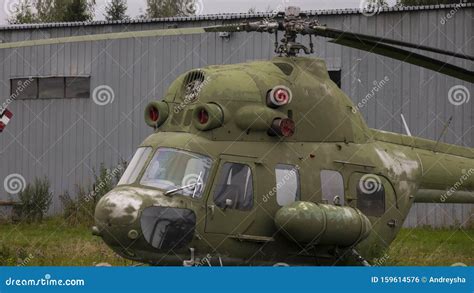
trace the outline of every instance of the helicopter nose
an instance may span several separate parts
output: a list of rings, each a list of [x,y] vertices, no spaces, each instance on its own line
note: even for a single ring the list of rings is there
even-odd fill
[[[140,218],[141,227],[144,238],[151,246],[157,249],[162,250],[178,249],[183,248],[192,241],[194,234],[196,223],[196,217],[195,212],[189,209],[170,207],[153,206],[145,209]]]
[[[134,249],[145,250],[150,248],[150,244],[155,249],[164,251],[184,249],[192,240],[194,236],[196,225],[196,213],[191,209],[185,208],[185,206],[171,198],[166,198],[156,199],[157,194],[151,194],[145,190],[133,188],[118,188],[107,193],[98,203],[96,207],[95,216],[96,226],[93,227],[92,234],[102,237],[105,242],[110,246],[119,248],[125,246],[129,247],[125,254],[129,255],[133,255],[129,252]],[[140,239],[144,239],[148,245],[144,245]],[[156,198],[152,202],[150,198]]]
[[[135,192],[131,192],[128,190],[112,190],[100,199],[96,206],[95,215],[96,222],[99,222],[107,226],[128,226],[133,224],[137,221],[139,212],[143,204],[143,200],[141,196]]]

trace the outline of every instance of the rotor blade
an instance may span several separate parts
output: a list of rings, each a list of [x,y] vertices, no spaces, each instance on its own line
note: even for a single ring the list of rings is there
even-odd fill
[[[450,76],[472,83],[474,83],[474,72],[463,68],[428,57],[395,47],[370,41],[362,41],[364,42],[348,39],[339,39],[328,41],[330,42],[366,51],[372,53],[381,55],[402,61],[438,72]]]
[[[362,34],[344,31],[330,28],[322,26],[318,26],[310,28],[315,31],[313,32],[318,35],[335,39],[347,39],[356,40],[360,42],[371,41],[377,43],[383,43],[395,45],[423,50],[464,59],[470,60],[474,60],[474,56],[470,56],[465,54],[453,52],[436,48],[421,45],[390,39]]]
[[[198,27],[184,28],[166,29],[156,30],[136,31],[112,33],[85,35],[66,37],[34,40],[30,40],[15,42],[0,43],[0,49],[18,48],[45,45],[51,45],[72,43],[93,41],[114,40],[132,38],[141,38],[161,36],[171,36],[184,35],[199,34],[216,31],[223,26],[213,26],[209,27]]]
[[[233,32],[246,31],[246,28],[247,30],[249,24],[245,23],[240,23],[242,24],[231,24],[215,26],[207,27],[204,28],[206,32]]]

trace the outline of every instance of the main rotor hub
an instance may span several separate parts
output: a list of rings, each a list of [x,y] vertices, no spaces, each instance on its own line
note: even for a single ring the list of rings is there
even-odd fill
[[[247,22],[244,26],[247,32],[255,31],[260,32],[267,32],[275,34],[275,52],[281,56],[283,55],[288,56],[295,56],[303,50],[305,54],[309,54],[314,53],[314,47],[311,34],[310,34],[310,41],[309,48],[300,43],[296,40],[298,35],[304,35],[308,34],[308,29],[315,26],[319,26],[319,22],[316,20],[309,19],[306,13],[302,13],[300,7],[287,7],[285,12],[281,12],[275,15],[271,18],[267,18],[257,22]],[[279,41],[278,39],[278,31],[284,31],[284,36]],[[277,18],[282,18],[281,20],[277,20]]]

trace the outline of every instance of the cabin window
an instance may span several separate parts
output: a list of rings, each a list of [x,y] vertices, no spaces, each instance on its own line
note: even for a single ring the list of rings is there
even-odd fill
[[[227,162],[222,165],[220,173],[220,177],[214,193],[214,201],[217,206],[224,209],[251,210],[253,206],[253,181],[251,168],[247,165],[238,163]]]
[[[137,150],[124,173],[117,185],[122,185],[131,184],[135,182],[140,172],[143,168],[152,150],[152,147],[142,147]]]
[[[285,206],[290,204],[300,199],[300,190],[299,173],[297,167],[292,165],[277,164],[275,169],[276,183],[276,196],[278,205]]]
[[[53,99],[76,98],[90,98],[90,77],[78,76],[66,77],[60,76],[58,77],[40,77],[18,78],[11,79],[10,83],[11,89],[11,96],[15,99]]]
[[[383,215],[385,211],[385,190],[383,184],[361,178],[357,187],[357,208],[365,214],[365,215],[370,216],[379,217]]]
[[[344,187],[343,178],[340,172],[331,170],[321,170],[320,176],[321,180],[321,187],[322,197],[323,203],[327,204],[331,204],[344,205]]]

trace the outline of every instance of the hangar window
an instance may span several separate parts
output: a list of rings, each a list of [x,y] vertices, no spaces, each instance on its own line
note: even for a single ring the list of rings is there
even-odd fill
[[[59,99],[64,98],[64,78],[56,77],[52,78],[44,78],[38,79],[39,91],[38,97],[41,99]]]
[[[328,71],[330,78],[340,89],[341,87],[341,70],[332,70]]]
[[[89,98],[90,94],[90,78],[82,77],[66,77],[65,80],[66,98]]]
[[[37,83],[37,79],[33,78],[19,78],[17,79],[12,79],[11,82],[11,91],[10,96],[13,100],[20,99],[36,99],[37,97],[38,86]]]
[[[275,169],[276,183],[276,191],[277,203],[281,206],[285,206],[299,200],[300,196],[300,191],[299,174],[298,170],[296,166],[290,165],[278,164]]]
[[[227,208],[241,210],[251,210],[253,206],[253,181],[251,168],[247,165],[243,164],[226,162],[221,166],[220,177],[214,193],[214,201],[217,206],[224,209]]]
[[[11,97],[14,99],[53,99],[76,98],[90,98],[90,77],[78,76],[76,77],[39,77],[19,78],[11,79]]]

